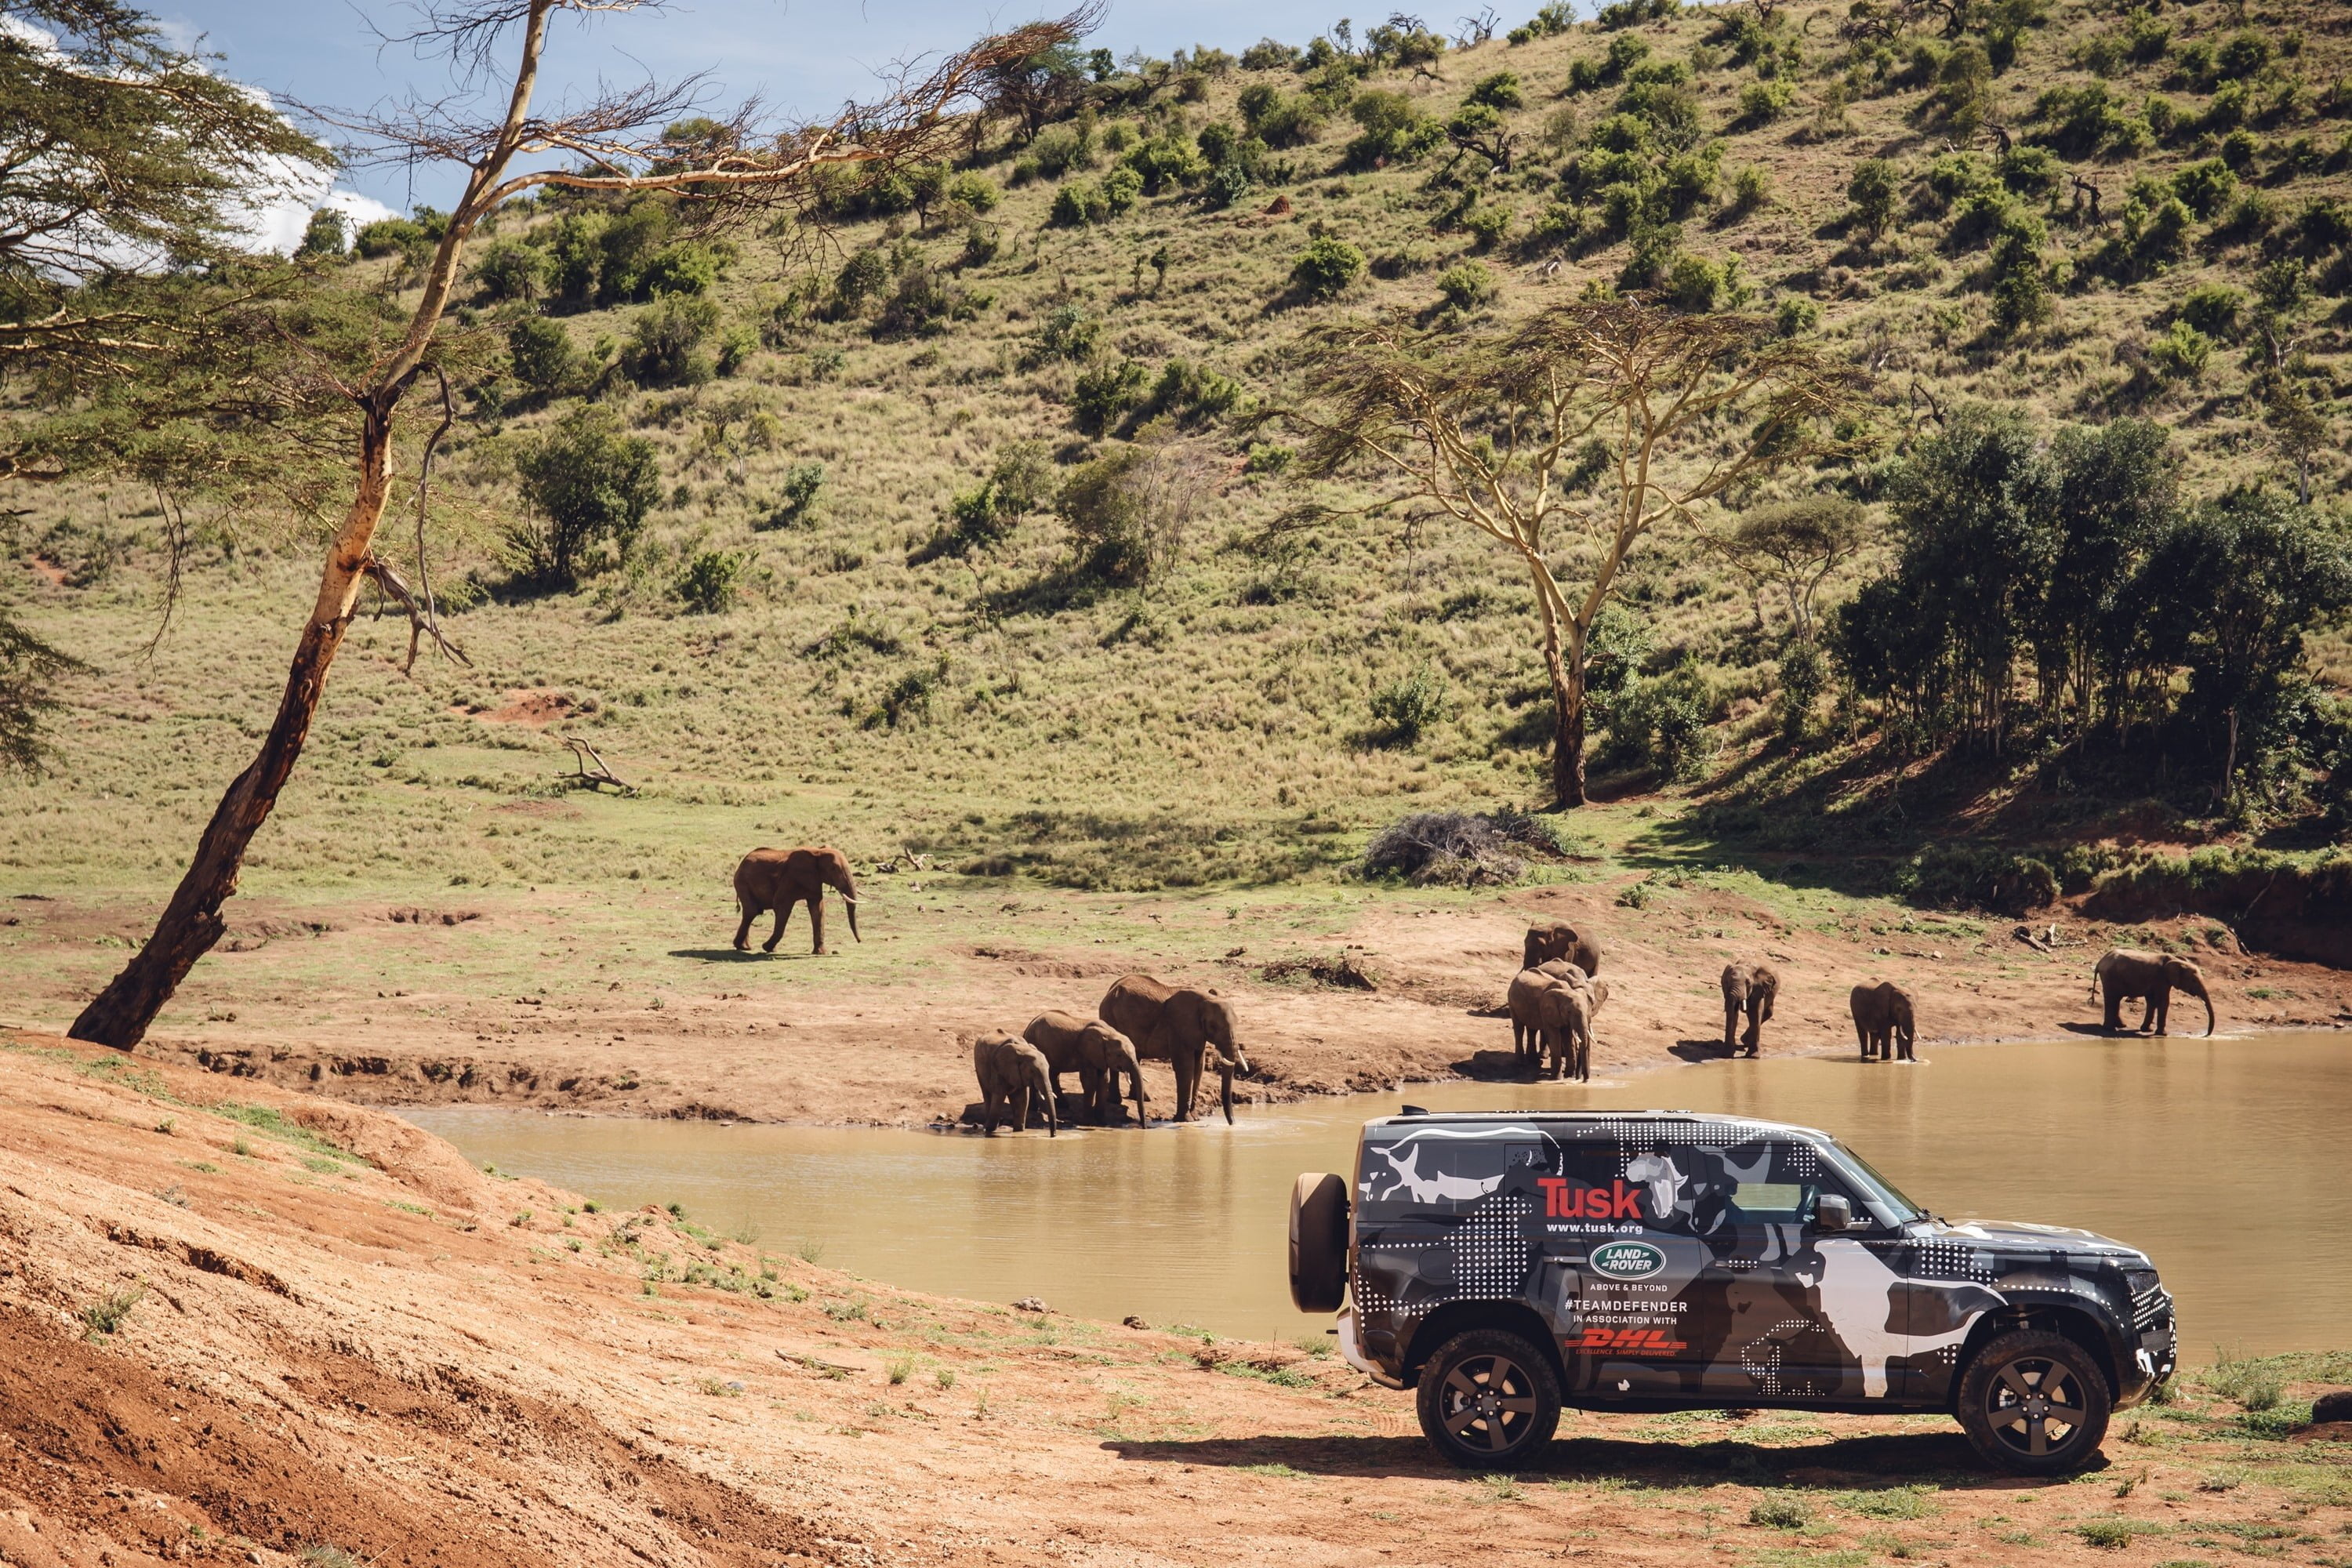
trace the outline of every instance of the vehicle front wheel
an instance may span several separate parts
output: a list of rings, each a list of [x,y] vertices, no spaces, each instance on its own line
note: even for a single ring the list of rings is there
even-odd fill
[[[1423,1367],[1418,1388],[1418,1413],[1424,1434],[1439,1453],[1452,1463],[1468,1468],[1513,1468],[1528,1463],[1552,1439],[1562,1406],[1558,1382],[1542,1351],[1518,1334],[1498,1330],[1478,1330],[1458,1334],[1445,1342]]]
[[[2021,1330],[1989,1342],[1969,1363],[1959,1382],[1957,1415],[1973,1446],[1993,1466],[2021,1475],[2053,1475],[2072,1472],[2087,1465],[2105,1437],[2113,1399],[2105,1376],[2089,1352],[2062,1334]]]

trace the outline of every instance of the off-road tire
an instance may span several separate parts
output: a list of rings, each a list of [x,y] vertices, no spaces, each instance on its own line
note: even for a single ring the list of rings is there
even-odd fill
[[[1492,1329],[1468,1331],[1445,1342],[1424,1365],[1418,1386],[1417,1409],[1424,1435],[1442,1457],[1463,1468],[1507,1470],[1530,1466],[1550,1443],[1561,1412],[1561,1395],[1557,1379],[1543,1351],[1517,1333]]]
[[[2084,1468],[2097,1453],[2107,1428],[2113,1397],[2107,1378],[2090,1352],[2061,1334],[2030,1330],[2001,1334],[1982,1346],[1960,1373],[1955,1413],[1973,1447],[1990,1465],[2014,1474],[2038,1476],[2066,1474]],[[2050,1430],[2060,1424],[2067,1428],[2062,1436]]]
[[[1347,1280],[1349,1197],[1347,1180],[1335,1173],[1306,1173],[1297,1177],[1289,1206],[1288,1252],[1291,1291],[1296,1307],[1302,1312],[1315,1314],[1337,1311],[1344,1300]]]

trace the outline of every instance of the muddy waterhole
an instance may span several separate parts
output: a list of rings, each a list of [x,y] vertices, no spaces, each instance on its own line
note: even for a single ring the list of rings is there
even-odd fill
[[[1040,1297],[1056,1310],[1114,1321],[1129,1315],[1249,1338],[1293,1337],[1328,1326],[1292,1310],[1286,1287],[1286,1201],[1297,1172],[1349,1169],[1358,1126],[1408,1101],[1434,1110],[1675,1108],[1739,1113],[1822,1128],[1853,1146],[1917,1202],[1945,1216],[2019,1219],[2085,1226],[2149,1251],[2177,1297],[2189,1358],[2341,1345],[2352,1331],[2352,1200],[2347,1199],[2352,1036],[2291,1035],[2237,1039],[2096,1040],[1936,1048],[1916,1066],[1801,1058],[1725,1062],[1594,1086],[1454,1082],[1239,1111],[1237,1122],[1000,1135],[583,1118],[467,1108],[407,1111],[478,1163],[544,1178],[614,1206],[679,1203],[697,1222],[880,1281],[984,1300]]]

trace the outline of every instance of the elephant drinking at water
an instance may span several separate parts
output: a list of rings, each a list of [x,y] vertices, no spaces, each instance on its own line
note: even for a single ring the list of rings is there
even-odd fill
[[[982,1036],[973,1045],[975,1073],[982,1097],[984,1123],[989,1136],[994,1136],[1000,1118],[1010,1121],[1015,1131],[1027,1130],[1034,1103],[1043,1102],[1050,1136],[1057,1135],[1058,1121],[1050,1070],[1044,1054],[1026,1042],[1005,1034]]]
[[[1097,1009],[1101,1020],[1130,1039],[1139,1058],[1170,1061],[1176,1078],[1176,1121],[1190,1121],[1207,1053],[1214,1051],[1222,1081],[1221,1102],[1228,1123],[1233,1121],[1233,1079],[1251,1070],[1236,1041],[1232,1003],[1213,992],[1170,986],[1146,975],[1133,973],[1114,983]]]
[[[1100,1124],[1108,1125],[1121,1100],[1122,1079],[1131,1090],[1138,1126],[1148,1126],[1147,1100],[1135,1047],[1128,1038],[1103,1023],[1061,1011],[1047,1011],[1030,1022],[1023,1037],[1045,1056],[1056,1094],[1062,1073],[1076,1070],[1089,1114]]]

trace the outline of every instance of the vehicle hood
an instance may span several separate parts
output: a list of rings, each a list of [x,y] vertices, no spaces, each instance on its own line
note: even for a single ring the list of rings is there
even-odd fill
[[[2112,1258],[2119,1264],[2149,1265],[2144,1253],[2119,1241],[2083,1229],[2026,1222],[1970,1219],[1956,1222],[1931,1219],[1925,1224],[1926,1239],[1949,1242],[2006,1254],[2048,1254],[2053,1252]]]

